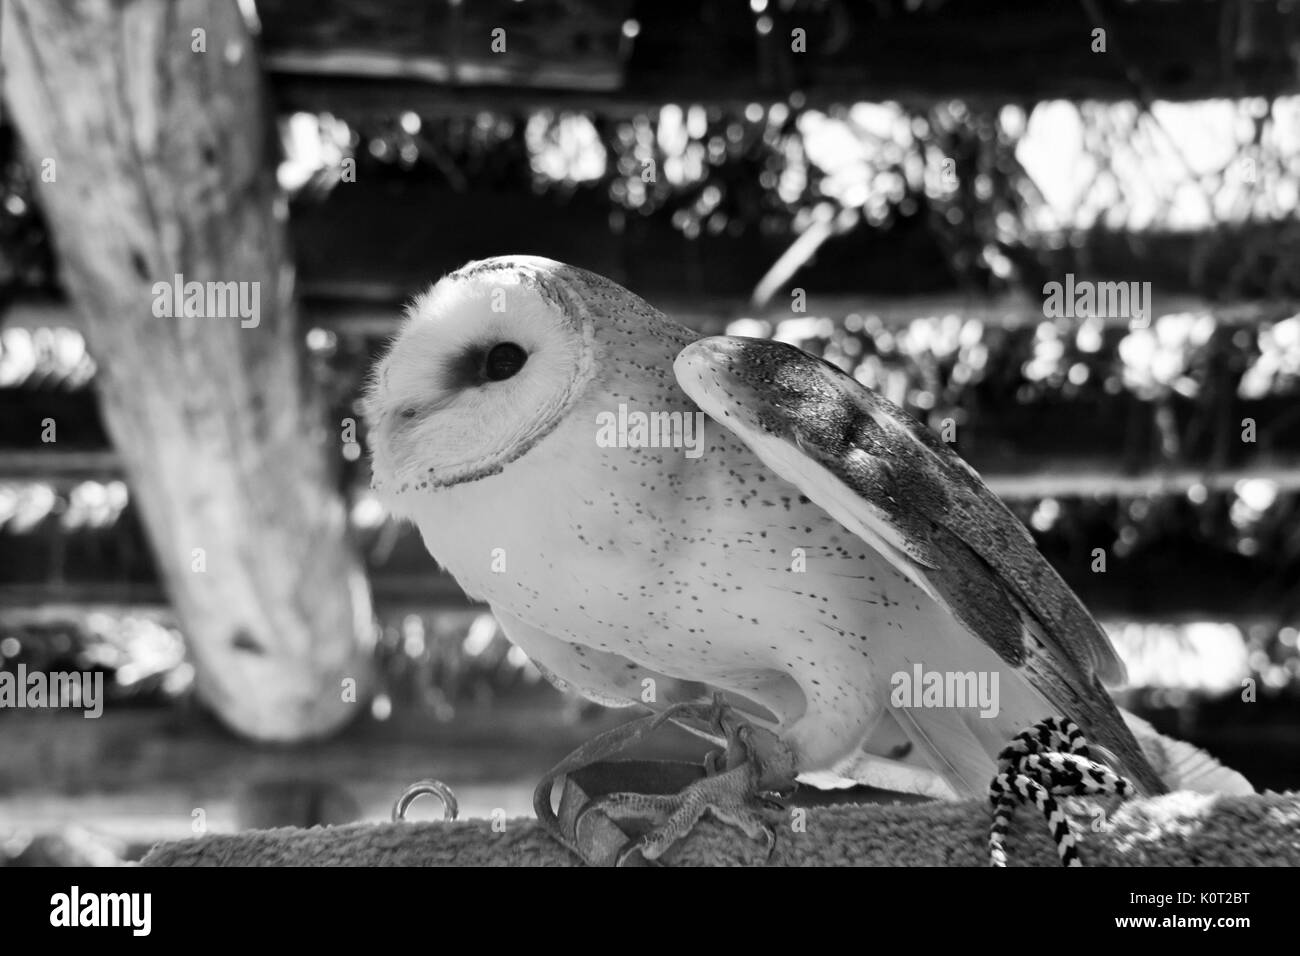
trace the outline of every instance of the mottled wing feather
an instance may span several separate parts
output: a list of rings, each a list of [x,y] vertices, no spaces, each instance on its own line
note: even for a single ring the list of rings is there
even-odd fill
[[[747,443],[764,461],[919,584],[973,635],[1018,669],[1055,707],[1087,726],[1145,791],[1158,793],[1164,788],[1145,760],[1098,678],[1119,679],[1124,671],[1107,637],[1035,547],[1023,526],[960,459],[902,411],[834,367],[794,347],[770,341],[717,336],[688,345],[675,364],[680,384],[711,416]]]
[[[902,452],[896,460],[898,466],[907,470],[908,487],[913,490],[915,507],[953,533],[986,561],[1002,583],[1043,627],[1042,639],[1110,684],[1125,680],[1124,667],[1103,631],[1048,562],[1043,559],[1027,529],[989,489],[975,471],[932,432],[885,399],[857,385],[859,399],[874,422],[886,432],[910,442],[915,453]],[[1065,640],[1057,641],[1055,635],[1065,635]]]

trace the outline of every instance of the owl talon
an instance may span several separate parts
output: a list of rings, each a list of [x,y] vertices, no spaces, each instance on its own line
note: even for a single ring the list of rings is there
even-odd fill
[[[651,863],[661,857],[671,846],[691,832],[706,812],[765,844],[765,858],[771,858],[776,844],[775,830],[763,817],[784,807],[772,794],[794,788],[794,758],[788,747],[771,733],[744,722],[727,704],[717,701],[713,715],[714,727],[727,739],[726,751],[716,751],[705,757],[706,776],[671,796],[616,792],[598,800],[591,806],[616,822],[634,820],[653,822],[652,830],[626,845],[618,857],[618,865],[624,865],[636,852]]]
[[[649,832],[629,843],[619,854],[618,865],[623,865],[636,851],[648,861],[656,861],[675,844],[690,833],[707,811],[722,823],[738,828],[752,839],[760,840],[765,844],[766,856],[771,857],[775,844],[775,831],[763,818],[764,802],[754,785],[757,774],[752,765],[745,765],[692,783],[675,795],[659,796],[631,793],[616,793],[597,800],[592,807],[616,822],[631,820],[653,821],[654,826]]]
[[[706,754],[703,762],[706,776],[714,776],[725,771],[727,767],[725,750],[720,749],[711,751]]]
[[[644,852],[645,848],[645,840],[642,836],[628,841],[619,852],[614,863],[614,867],[622,867],[631,866],[634,858],[639,855],[647,866],[662,866],[656,860],[646,857]]]

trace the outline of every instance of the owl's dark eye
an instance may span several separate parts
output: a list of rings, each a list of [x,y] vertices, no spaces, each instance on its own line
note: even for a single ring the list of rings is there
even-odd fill
[[[528,357],[527,352],[517,344],[509,342],[505,342],[494,345],[487,354],[484,367],[484,374],[489,381],[499,381],[511,378],[522,368]]]

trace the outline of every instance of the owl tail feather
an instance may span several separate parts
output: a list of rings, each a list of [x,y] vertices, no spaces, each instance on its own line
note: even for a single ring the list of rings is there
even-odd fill
[[[1200,793],[1238,795],[1255,793],[1255,789],[1242,774],[1226,766],[1205,751],[1193,745],[1159,733],[1150,723],[1122,709],[1120,713],[1150,763],[1170,791],[1186,790]]]

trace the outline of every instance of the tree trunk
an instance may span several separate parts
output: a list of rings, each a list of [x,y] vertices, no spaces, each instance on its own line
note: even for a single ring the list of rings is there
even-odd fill
[[[330,457],[340,445],[339,432],[327,429],[319,399],[306,386],[292,298],[293,272],[286,248],[286,203],[275,187],[273,141],[254,44],[234,0],[5,0],[2,45],[7,100],[39,181],[39,194],[59,254],[63,281],[81,311],[107,423],[140,507],[161,573],[187,637],[202,699],[233,729],[254,739],[291,741],[323,735],[346,723],[369,691],[373,629],[368,584],[347,538],[345,506],[332,480]],[[171,290],[180,276],[215,293],[177,318]]]

